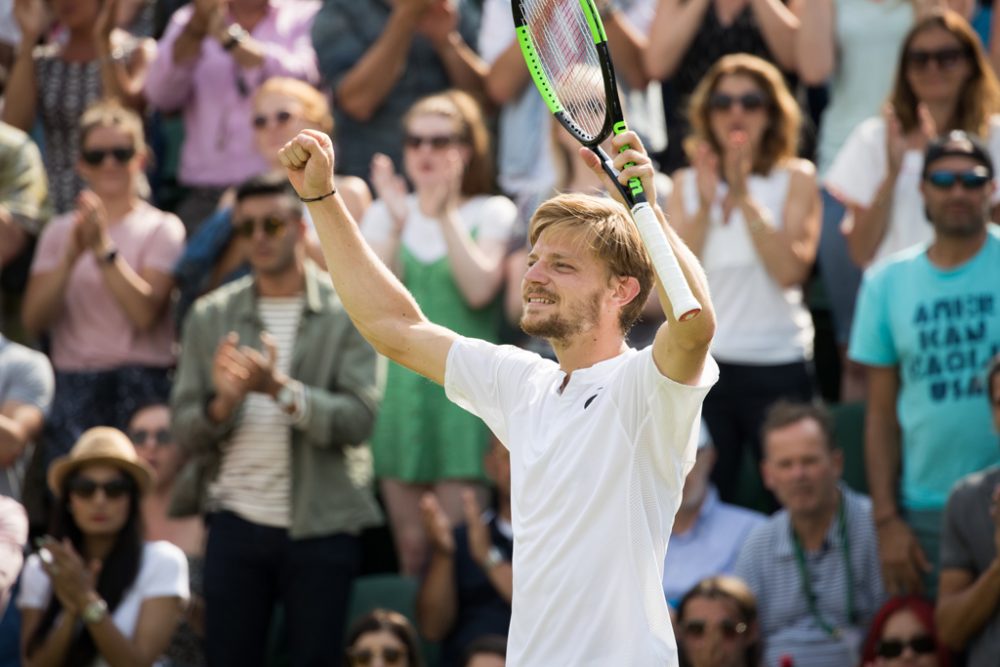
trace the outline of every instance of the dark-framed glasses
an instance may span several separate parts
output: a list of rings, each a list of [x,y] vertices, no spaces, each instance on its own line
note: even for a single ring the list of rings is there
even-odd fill
[[[769,100],[762,92],[751,92],[736,96],[724,93],[717,93],[712,94],[709,98],[708,103],[709,109],[716,111],[729,111],[733,106],[738,105],[744,110],[748,112],[753,112],[761,110],[765,108],[769,105]]]
[[[932,50],[911,49],[906,53],[905,58],[906,63],[911,67],[918,69],[926,69],[931,62],[934,62],[938,68],[943,69],[951,68],[966,59],[967,55],[967,50],[962,47],[953,47],[944,49]]]
[[[135,147],[116,147],[110,148],[85,149],[81,151],[81,157],[84,162],[92,166],[97,166],[103,163],[106,157],[111,156],[119,164],[123,165],[127,163],[135,156],[136,152]]]
[[[407,133],[404,138],[404,147],[418,150],[422,145],[426,144],[435,150],[440,150],[452,145],[460,142],[460,138],[455,135],[433,135],[423,136]]]
[[[274,125],[279,127],[285,125],[293,118],[293,114],[286,110],[281,110],[269,116],[266,114],[256,114],[253,118],[252,123],[254,128],[259,129],[264,129],[273,121]]]
[[[270,238],[276,237],[284,231],[288,224],[287,220],[276,215],[269,215],[259,219],[251,218],[244,218],[233,223],[234,229],[238,235],[247,238],[251,238],[254,234],[256,229],[261,228],[265,235]]]
[[[107,499],[117,499],[123,497],[131,491],[133,485],[127,477],[120,477],[104,482],[99,482],[87,477],[76,477],[68,485],[69,493],[83,499],[91,499],[100,488]]]
[[[964,190],[973,190],[981,188],[991,180],[987,168],[981,166],[970,170],[961,171],[955,170],[935,170],[928,173],[925,180],[936,188],[945,189],[951,189],[956,183],[960,184]]]
[[[168,428],[160,428],[155,430],[139,429],[130,432],[129,436],[132,441],[134,446],[139,447],[143,446],[152,440],[158,448],[172,443],[172,437]]]
[[[900,639],[883,639],[879,641],[876,647],[876,652],[879,657],[888,658],[896,658],[902,655],[908,646],[915,654],[924,655],[932,653],[936,651],[936,644],[933,638],[928,635],[919,635],[906,640]]]
[[[705,636],[710,628],[714,625],[725,640],[732,640],[747,633],[748,627],[746,623],[725,619],[715,624],[711,624],[705,620],[697,619],[690,619],[683,622],[681,626],[682,631],[685,636],[695,639],[699,639]]]
[[[347,654],[348,660],[351,667],[365,667],[374,664],[374,660],[377,655],[381,655],[382,661],[387,665],[402,665],[406,655],[405,651],[396,647],[388,646],[380,648],[377,652],[367,648],[361,649],[348,649]]]

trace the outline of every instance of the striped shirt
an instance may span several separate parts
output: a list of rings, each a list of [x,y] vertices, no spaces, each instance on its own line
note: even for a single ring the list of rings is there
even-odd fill
[[[761,633],[765,640],[765,667],[780,666],[782,656],[792,656],[795,665],[813,667],[841,667],[858,664],[860,644],[869,622],[885,598],[881,575],[870,500],[841,484],[840,488],[845,500],[848,552],[854,593],[848,597],[847,588],[848,577],[838,519],[834,517],[820,550],[805,553],[805,563],[819,613],[824,620],[838,630],[835,637],[827,633],[812,614],[804,592],[793,544],[789,514],[784,510],[776,513],[750,533],[736,562],[735,573],[747,582],[758,600]],[[850,596],[855,616],[854,622],[850,623],[847,605]]]
[[[290,524],[290,450],[292,417],[283,412],[269,395],[253,392],[246,397],[230,440],[224,447],[220,471],[211,491],[216,505],[254,523],[272,527],[287,528]],[[287,375],[290,369],[292,354],[303,307],[303,296],[287,298],[262,297],[257,300],[258,312],[266,330],[275,339],[277,347],[276,369]],[[260,347],[259,342],[253,342],[254,347]],[[248,340],[240,344],[252,344]]]

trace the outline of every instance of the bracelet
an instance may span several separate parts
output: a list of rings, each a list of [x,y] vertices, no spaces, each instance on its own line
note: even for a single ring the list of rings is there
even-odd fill
[[[305,198],[300,196],[300,201],[305,203],[309,203],[319,201],[327,198],[337,193],[335,186],[329,193],[316,197]]]

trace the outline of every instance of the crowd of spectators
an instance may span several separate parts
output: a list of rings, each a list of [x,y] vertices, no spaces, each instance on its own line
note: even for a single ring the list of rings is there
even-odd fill
[[[546,343],[519,332],[529,218],[555,192],[604,193],[530,82],[505,0],[0,0],[0,665],[381,665],[502,666],[510,621],[516,516],[507,451],[480,420],[450,403],[443,389],[376,354],[349,319],[328,279],[314,224],[277,162],[277,150],[303,129],[326,132],[336,147],[339,192],[366,239],[432,320],[464,335],[552,354]],[[705,401],[700,436],[663,564],[662,594],[671,608],[682,664],[691,667],[860,667],[897,665],[995,667],[1000,653],[1000,226],[1000,82],[1000,13],[971,0],[595,0],[606,26],[627,117],[658,161],[660,206],[704,267],[719,322],[711,351],[722,374]],[[383,573],[413,584],[406,603],[357,608],[359,583]],[[653,297],[629,339],[643,347],[663,317]],[[861,405],[865,427],[852,435],[836,418]],[[865,471],[848,483],[852,463]]]

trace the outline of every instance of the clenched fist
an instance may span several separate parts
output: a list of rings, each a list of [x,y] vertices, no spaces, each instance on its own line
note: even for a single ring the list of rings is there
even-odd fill
[[[285,169],[290,182],[301,198],[306,199],[321,197],[334,191],[334,153],[332,143],[329,136],[320,131],[307,129],[301,132],[281,148],[278,155],[280,163]]]

